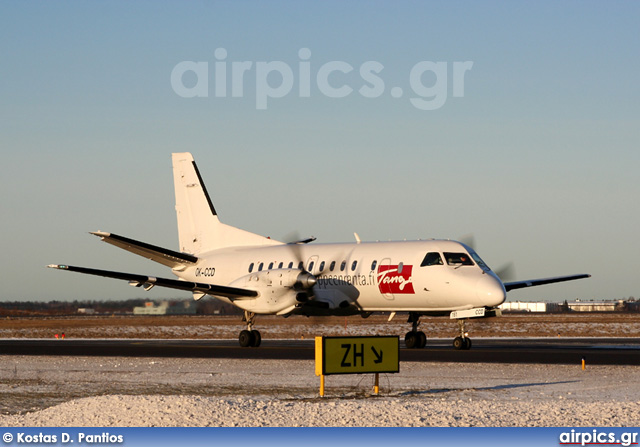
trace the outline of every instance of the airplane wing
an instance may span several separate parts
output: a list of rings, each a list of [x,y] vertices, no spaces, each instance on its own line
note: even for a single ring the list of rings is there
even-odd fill
[[[250,299],[258,296],[258,292],[253,290],[209,284],[192,282],[134,274],[102,270],[74,266],[53,264],[48,266],[50,268],[75,272],[129,281],[130,284],[136,286],[144,286],[147,291],[152,287],[156,286],[220,296],[226,297],[232,300],[245,299]]]
[[[523,288],[548,284],[592,277],[588,274],[576,274],[578,275],[573,275],[557,277],[539,279],[529,280],[510,282],[505,282],[504,285],[506,291]]]
[[[122,236],[116,234],[98,231],[90,233],[100,237],[103,241],[133,253],[172,268],[178,268],[182,266],[194,264],[198,261],[197,257],[186,253],[178,252],[138,241]]]

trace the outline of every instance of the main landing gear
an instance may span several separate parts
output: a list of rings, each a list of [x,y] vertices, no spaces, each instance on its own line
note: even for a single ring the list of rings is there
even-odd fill
[[[259,347],[261,343],[261,333],[253,328],[255,321],[255,313],[247,311],[244,311],[244,315],[242,321],[247,323],[247,329],[240,332],[239,337],[239,343],[241,347]]]
[[[408,322],[412,323],[412,330],[405,335],[405,344],[407,348],[412,349],[414,348],[421,349],[425,347],[427,342],[427,338],[425,333],[417,330],[419,322],[420,315],[416,313],[410,312],[409,315]]]

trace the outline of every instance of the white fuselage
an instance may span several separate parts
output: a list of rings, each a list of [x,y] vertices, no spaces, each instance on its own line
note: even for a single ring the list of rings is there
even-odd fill
[[[425,347],[426,335],[418,329],[420,315],[445,315],[458,320],[460,334],[454,341],[455,349],[469,349],[471,345],[464,329],[464,319],[499,315],[497,308],[506,298],[506,291],[516,289],[584,278],[591,276],[582,274],[505,283],[488,267],[471,247],[457,241],[437,240],[363,243],[356,237],[357,243],[314,244],[312,238],[286,244],[221,222],[192,155],[186,152],[172,154],[179,250],[175,251],[115,234],[99,231],[92,233],[108,243],[171,268],[179,280],[122,272],[51,263],[51,268],[129,281],[131,285],[149,290],[155,286],[192,292],[196,300],[208,294],[232,304],[243,310],[247,328],[238,334],[241,347],[260,347],[261,335],[253,326],[256,314],[294,315],[368,315],[373,312],[389,312],[391,318],[398,312],[408,312],[412,329],[405,337],[406,347]]]
[[[260,296],[254,299],[236,301],[222,298],[245,310],[265,314],[313,313],[315,308],[293,302],[290,297],[276,295],[278,272],[298,271],[299,262],[303,262],[303,268],[314,276],[317,282],[313,287],[313,301],[324,305],[318,314],[339,313],[345,309],[355,309],[362,313],[379,311],[437,313],[483,307],[496,307],[507,298],[504,286],[497,276],[488,268],[471,248],[458,242],[445,240],[326,244],[278,245],[226,248],[200,254],[200,260],[196,265],[174,273],[183,280],[259,289]],[[258,280],[258,275],[264,276],[267,272],[271,275],[266,283]],[[274,298],[266,299],[272,293]]]

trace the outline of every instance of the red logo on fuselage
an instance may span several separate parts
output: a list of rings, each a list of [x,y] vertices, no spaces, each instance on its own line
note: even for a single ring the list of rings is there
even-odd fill
[[[401,270],[399,273],[399,265],[379,265],[377,273],[377,278],[379,291],[384,294],[415,294],[412,279],[412,265],[403,265]]]

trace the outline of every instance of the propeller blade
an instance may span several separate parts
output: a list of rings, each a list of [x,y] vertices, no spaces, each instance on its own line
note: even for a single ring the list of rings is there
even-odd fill
[[[475,252],[476,248],[475,238],[473,233],[469,233],[469,234],[462,235],[458,240],[460,242],[470,247],[471,247]]]
[[[504,282],[513,280],[516,275],[515,270],[515,266],[512,261],[500,266],[500,267],[494,271],[499,278]]]
[[[494,269],[494,272],[503,282],[515,280],[514,279],[516,275],[515,266],[512,262],[508,262],[496,269]],[[470,247],[475,251],[476,249],[476,243],[475,238],[473,233],[470,233],[463,235],[459,238],[459,242],[460,242]]]
[[[295,231],[293,231],[284,236],[283,241],[288,244],[306,244],[312,242],[316,240],[316,237],[312,236],[305,238],[301,238],[299,232]]]
[[[292,231],[288,233],[281,239],[281,240],[288,244],[296,243],[296,241],[300,240],[300,233],[297,231]]]
[[[307,290],[309,295],[313,297],[312,290],[317,281],[316,277],[310,272],[306,270],[305,261],[302,251],[302,246],[317,239],[314,237],[304,239],[300,239],[299,233],[295,231],[290,233],[284,238],[294,257],[295,264],[294,268],[301,270],[297,284],[297,288]]]

